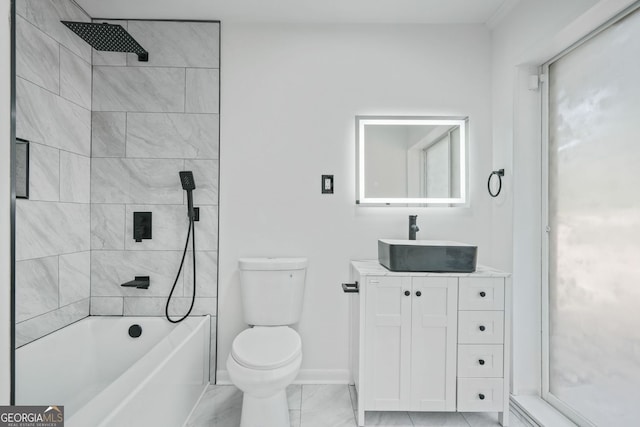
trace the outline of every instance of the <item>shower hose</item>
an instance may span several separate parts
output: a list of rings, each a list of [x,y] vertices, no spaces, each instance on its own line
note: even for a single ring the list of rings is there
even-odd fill
[[[190,215],[188,232],[184,250],[177,274],[166,303],[165,310],[165,315],[168,321],[172,323],[179,323],[188,317],[192,311],[194,306],[196,294],[196,263],[195,240],[195,223],[194,218]],[[192,244],[193,268],[193,286],[191,304],[186,314],[182,317],[176,320],[172,319],[169,314],[169,306],[176,286],[183,268],[189,244],[190,237]]]

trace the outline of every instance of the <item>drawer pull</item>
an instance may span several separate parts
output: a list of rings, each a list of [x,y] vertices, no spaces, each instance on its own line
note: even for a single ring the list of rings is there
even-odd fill
[[[484,400],[485,399],[485,395],[481,393],[478,395],[478,396],[480,400]]]
[[[480,297],[484,298],[485,296],[486,298],[486,292],[482,291],[479,293]]]
[[[479,359],[478,363],[481,365],[484,365],[485,363],[486,362],[482,359]]]
[[[416,291],[416,296],[419,297],[422,295],[421,291]]]
[[[484,325],[480,325],[479,328],[480,331],[485,331],[486,327]]]
[[[404,293],[405,296],[409,296],[410,295],[410,291],[406,290]]]

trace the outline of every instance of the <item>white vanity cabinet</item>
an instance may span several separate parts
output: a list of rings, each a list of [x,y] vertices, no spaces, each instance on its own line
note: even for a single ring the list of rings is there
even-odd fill
[[[488,411],[499,412],[502,425],[508,424],[508,377],[510,314],[505,303],[509,295],[510,281],[507,274],[479,266],[476,273],[466,274],[406,273],[390,272],[375,261],[353,261],[351,271],[352,281],[358,282],[359,293],[352,294],[350,331],[351,343],[351,370],[358,394],[358,425],[364,426],[364,411]]]

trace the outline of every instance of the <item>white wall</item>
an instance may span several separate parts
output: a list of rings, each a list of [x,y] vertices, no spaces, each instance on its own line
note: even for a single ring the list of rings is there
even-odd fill
[[[10,11],[10,0],[0,0],[0,59],[0,101],[0,166],[0,237],[0,288],[0,405],[9,405],[10,385],[10,332],[11,328],[10,317],[10,275],[11,269],[10,246],[10,112],[10,83],[11,79],[10,60],[10,27],[9,23]]]
[[[237,258],[247,256],[307,256],[309,260],[305,301],[300,326],[304,355],[300,380],[321,381],[347,381],[348,371],[347,296],[340,290],[340,283],[349,280],[349,259],[377,258],[377,238],[407,238],[408,214],[418,214],[419,238],[446,238],[479,244],[479,262],[491,264],[491,204],[485,188],[491,165],[490,60],[489,31],[482,25],[441,26],[232,24],[222,24],[221,111],[221,170],[219,292],[219,370],[223,370],[233,337],[244,328],[238,282]],[[362,208],[355,206],[355,115],[441,115],[470,117],[470,208]],[[335,195],[320,194],[321,174],[335,174]]]
[[[494,258],[496,266],[508,269],[513,264],[513,376],[514,394],[539,394],[541,385],[541,208],[541,99],[539,91],[530,91],[527,86],[529,75],[537,73],[537,67],[547,61],[630,3],[626,0],[523,0],[492,31],[492,61],[493,161],[496,168],[506,168],[504,194],[494,201],[493,210]]]

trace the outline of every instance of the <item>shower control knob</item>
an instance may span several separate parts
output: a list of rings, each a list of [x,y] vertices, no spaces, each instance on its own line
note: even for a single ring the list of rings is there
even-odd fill
[[[479,293],[480,297],[484,298],[486,296],[486,292],[482,291]]]
[[[480,365],[484,365],[485,363],[486,362],[482,359],[479,359],[478,362]]]
[[[405,296],[409,296],[410,295],[410,291],[406,290],[404,293]]]
[[[480,331],[485,331],[486,327],[484,325],[480,325],[479,328]]]
[[[421,291],[416,291],[416,296],[419,297],[422,295]]]
[[[480,400],[484,400],[485,399],[485,395],[481,393],[478,395],[478,396]]]

